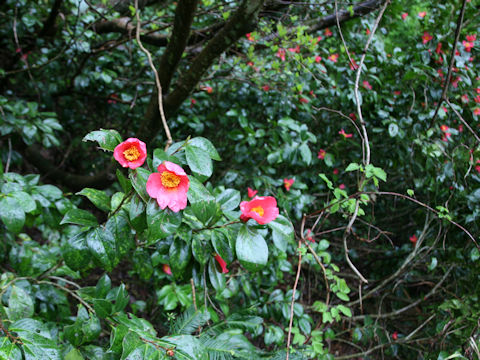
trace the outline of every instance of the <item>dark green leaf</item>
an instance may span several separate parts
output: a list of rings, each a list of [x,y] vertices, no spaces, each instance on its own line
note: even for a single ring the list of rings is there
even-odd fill
[[[94,189],[90,188],[85,188],[81,190],[82,191],[76,193],[76,195],[81,195],[85,196],[98,208],[106,212],[110,211],[111,207],[110,203],[110,199],[106,194],[104,191]]]
[[[273,241],[276,247],[280,250],[284,252],[286,251],[289,242],[293,242],[294,236],[294,230],[293,226],[289,220],[280,214],[276,219],[267,225],[272,229],[272,233]]]
[[[212,175],[213,170],[213,166],[212,161],[208,153],[204,151],[204,150],[200,148],[195,146],[187,145],[185,151],[188,165],[193,172],[209,177]]]
[[[69,239],[62,248],[62,254],[66,264],[69,267],[73,270],[82,270],[90,263],[91,257],[90,250],[87,243],[86,238],[87,232],[82,232]]]
[[[107,229],[97,228],[87,233],[87,243],[93,257],[98,262],[101,267],[108,271],[111,271],[118,264],[119,260],[116,249],[116,243],[115,238],[111,232]]]
[[[98,281],[96,285],[96,287],[95,294],[97,298],[105,298],[105,297],[110,290],[111,288],[111,281],[109,276],[105,273]]]
[[[26,318],[32,317],[34,313],[34,304],[31,297],[26,291],[21,288],[14,285],[12,288],[8,302],[8,307],[6,310],[9,320],[14,321]]]
[[[243,266],[247,269],[253,271],[258,271],[266,265],[268,260],[268,247],[263,237],[257,233],[254,229],[250,229],[245,223],[240,229],[236,241],[236,251],[237,257]]]
[[[180,274],[187,266],[191,258],[190,247],[186,242],[180,239],[176,238],[170,247],[169,254],[169,260],[172,271],[174,275]]]
[[[194,257],[200,264],[205,265],[208,260],[211,256],[211,250],[209,254],[209,252],[210,248],[203,239],[200,239],[200,236],[196,236],[192,241],[192,253]]]
[[[85,226],[97,226],[98,224],[96,217],[91,213],[87,211],[80,209],[70,209],[65,215],[59,224],[73,224]]]
[[[31,319],[22,319],[10,325],[9,331],[15,333],[19,338],[22,343],[21,347],[23,350],[25,356],[25,360],[61,360],[60,349],[59,345],[55,343],[49,330],[44,324],[39,321]]]
[[[136,171],[131,171],[129,175],[131,182],[135,190],[145,203],[146,203],[150,200],[150,196],[148,194],[146,190],[146,184],[151,173],[147,170],[140,167],[134,170]]]
[[[209,155],[211,159],[219,161],[221,161],[221,159],[217,151],[212,143],[207,139],[203,137],[196,137],[190,140],[189,139],[188,145],[190,145],[203,149]]]
[[[11,197],[6,197],[0,200],[0,217],[7,229],[9,231],[15,234],[19,233],[22,229],[24,225],[25,221],[25,213],[20,205],[17,200]]]
[[[96,141],[103,150],[114,151],[115,147],[123,141],[119,133],[115,130],[109,130],[101,129],[96,131],[92,131],[83,138],[83,141]]]
[[[147,210],[146,208],[148,230],[147,233],[147,242],[150,244],[154,243],[170,235],[175,233],[182,221],[182,212],[174,212],[167,208],[165,210],[161,210],[155,200],[151,200],[147,205]]]
[[[219,271],[218,270],[216,266],[216,261],[212,256],[211,258],[208,267],[208,272],[210,281],[212,285],[219,294],[225,287],[226,280],[225,279],[225,274],[224,274]]]
[[[14,198],[18,203],[25,213],[29,213],[34,211],[37,208],[36,203],[34,199],[27,193],[22,191],[17,191],[19,192],[14,192],[8,195]]]
[[[222,210],[225,211],[233,210],[237,208],[238,208],[239,204],[240,204],[241,196],[239,191],[234,189],[226,189],[216,197],[217,202],[220,204]]]
[[[103,299],[94,299],[93,302],[95,312],[98,317],[103,319],[110,315],[112,312],[112,305],[110,301]]]

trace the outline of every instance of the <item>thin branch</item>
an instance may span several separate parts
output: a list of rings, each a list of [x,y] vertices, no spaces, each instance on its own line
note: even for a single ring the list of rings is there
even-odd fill
[[[161,120],[167,137],[167,142],[165,148],[165,152],[173,142],[170,132],[165,116],[163,108],[162,89],[157,70],[154,65],[152,59],[150,52],[144,47],[140,39],[140,27],[141,23],[140,20],[140,16],[138,8],[138,0],[135,0],[135,10],[137,23],[136,26],[136,39],[138,44],[140,48],[147,56],[149,64],[153,72],[154,72],[158,95],[158,109],[161,116]]]
[[[302,252],[300,251],[302,243],[300,239],[298,242],[298,246],[297,250],[299,255],[298,256],[298,264],[296,276],[294,285],[292,293],[292,297],[290,309],[290,318],[287,339],[286,360],[290,359],[289,358],[289,354],[291,339],[291,334],[293,322],[294,312],[295,295],[301,270]],[[305,221],[305,216],[304,219]]]
[[[449,106],[452,109],[459,119],[467,128],[473,135],[477,141],[478,142],[480,143],[480,138],[466,121],[461,115],[454,107],[450,102],[448,98],[448,96],[445,100],[446,102]]]

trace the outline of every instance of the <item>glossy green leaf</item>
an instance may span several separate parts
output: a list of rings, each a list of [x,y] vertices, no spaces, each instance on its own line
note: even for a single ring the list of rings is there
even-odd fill
[[[118,264],[119,260],[116,249],[116,242],[115,238],[111,232],[107,229],[103,229],[99,227],[87,233],[87,243],[93,257],[99,264],[103,268],[107,271],[111,271]]]
[[[20,205],[17,200],[11,197],[5,197],[0,200],[0,217],[7,229],[9,231],[16,234],[20,232],[24,226],[25,220],[25,213]]]
[[[228,239],[225,233],[222,229],[214,229],[211,233],[211,241],[214,249],[216,253],[220,255],[224,260],[228,262],[232,262],[234,258],[233,257],[233,252],[230,246]]]
[[[73,224],[85,226],[97,226],[98,224],[96,217],[91,213],[85,210],[79,209],[70,209],[65,215],[59,224]]]
[[[132,185],[137,193],[146,204],[150,200],[150,196],[148,194],[146,190],[146,184],[151,173],[152,172],[140,167],[130,172],[129,176]]]
[[[115,130],[109,130],[101,129],[96,131],[92,131],[83,138],[83,141],[94,141],[98,143],[100,147],[104,150],[110,151],[114,151],[115,147],[122,142],[122,138],[119,133]]]
[[[12,343],[8,337],[0,337],[0,359],[17,360],[22,360],[22,355],[20,349],[16,344]]]
[[[106,212],[110,211],[111,209],[109,196],[103,191],[90,188],[85,188],[75,194],[77,195],[81,195],[85,196],[98,208]]]
[[[93,304],[95,312],[98,317],[103,319],[110,315],[112,312],[112,305],[110,301],[103,299],[93,299]]]
[[[147,233],[147,242],[150,244],[154,243],[170,235],[174,234],[181,224],[182,220],[182,212],[174,212],[167,208],[163,210],[159,208],[157,203],[155,200],[151,200],[147,205],[146,211],[147,217],[147,224],[148,228]]]
[[[169,260],[172,271],[174,275],[179,275],[186,268],[189,263],[191,256],[190,248],[189,244],[184,241],[180,239],[176,238],[171,245],[169,251]]]
[[[199,147],[193,146],[189,144],[185,147],[185,152],[188,165],[193,172],[209,177],[213,174],[213,166],[212,161],[208,153]]]
[[[225,211],[233,210],[237,209],[239,205],[241,200],[241,196],[239,191],[234,189],[226,189],[218,195],[216,197],[217,202],[219,203],[222,210]]]
[[[207,139],[203,137],[196,137],[189,140],[188,145],[193,146],[200,148],[206,152],[210,157],[210,158],[214,160],[221,161],[221,159],[216,149],[212,143],[212,142]]]
[[[68,240],[62,248],[62,254],[65,262],[67,266],[74,270],[82,270],[90,263],[91,257],[90,250],[87,243],[86,238],[87,232],[82,232],[78,234],[68,239]]]
[[[6,310],[9,320],[14,321],[26,318],[32,317],[34,313],[34,304],[32,299],[28,293],[20,287],[13,285],[8,302],[8,307]]]
[[[268,247],[263,237],[254,229],[249,228],[245,223],[240,229],[236,241],[236,251],[237,257],[242,265],[247,269],[253,271],[258,271],[266,265],[268,260]]]
[[[207,244],[205,240],[200,238],[200,236],[195,236],[192,241],[192,253],[194,257],[200,264],[205,265],[210,257],[211,257],[211,253],[210,246],[207,246]]]
[[[267,225],[272,229],[272,235],[273,241],[276,247],[280,250],[284,252],[286,251],[288,243],[292,243],[294,239],[294,229],[292,223],[286,218],[282,215],[279,215],[276,219]]]
[[[216,265],[216,261],[212,256],[211,258],[208,265],[208,271],[210,282],[215,289],[216,291],[220,293],[225,287],[226,282],[225,275],[218,270]]]
[[[28,193],[21,191],[17,191],[19,192],[13,192],[8,195],[12,197],[18,202],[18,203],[25,213],[29,213],[34,211],[37,208],[35,200]]]

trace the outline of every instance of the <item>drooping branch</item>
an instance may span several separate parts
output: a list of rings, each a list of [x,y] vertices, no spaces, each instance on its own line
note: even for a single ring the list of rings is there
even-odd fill
[[[180,61],[186,46],[198,1],[199,0],[180,0],[178,3],[175,16],[172,33],[167,46],[161,58],[159,67],[160,71],[160,82],[164,93],[167,93],[174,73]]]
[[[230,17],[223,28],[213,37],[196,57],[192,61],[190,66],[186,72],[182,74],[175,84],[174,89],[165,99],[164,104],[164,108],[167,118],[173,114],[187,98],[205,73],[219,56],[243,36],[255,28],[259,12],[265,0],[244,0],[237,10]],[[150,102],[147,111],[144,129],[148,129],[148,133],[146,133],[144,138],[151,139],[157,134],[160,128],[161,124],[159,120],[158,105],[158,100],[155,95]]]
[[[368,0],[353,6],[352,11],[348,10],[343,10],[324,17],[310,26],[308,32],[312,33],[317,31],[337,24],[337,17],[339,24],[349,20],[359,17],[363,16],[374,11],[380,7],[386,0]]]

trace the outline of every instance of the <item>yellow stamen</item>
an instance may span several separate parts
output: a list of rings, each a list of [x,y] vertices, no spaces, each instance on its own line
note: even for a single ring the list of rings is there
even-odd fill
[[[161,175],[161,181],[163,186],[167,188],[176,188],[179,184],[181,180],[181,178],[172,172],[164,171]]]
[[[260,215],[261,216],[265,215],[264,214],[264,209],[260,206],[253,208],[250,210],[253,211]]]
[[[136,146],[132,146],[123,152],[123,154],[126,160],[130,161],[134,161],[138,159],[140,157],[140,153]]]

